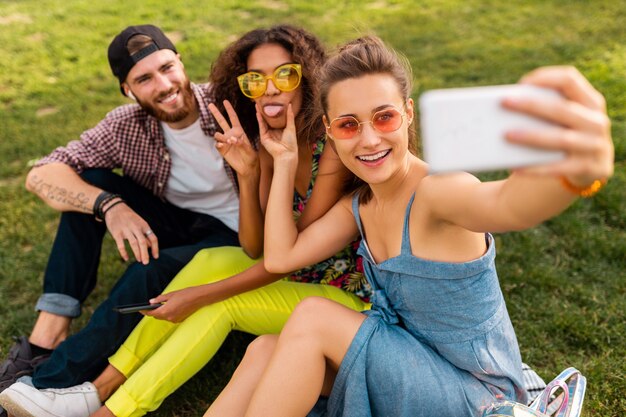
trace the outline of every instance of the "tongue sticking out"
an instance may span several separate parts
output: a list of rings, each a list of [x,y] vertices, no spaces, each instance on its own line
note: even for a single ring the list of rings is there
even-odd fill
[[[270,117],[274,117],[278,115],[283,109],[283,106],[275,105],[268,105],[263,107],[263,109],[266,116]]]

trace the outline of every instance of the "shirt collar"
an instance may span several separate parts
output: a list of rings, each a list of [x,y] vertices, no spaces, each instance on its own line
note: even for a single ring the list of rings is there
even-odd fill
[[[208,108],[208,104],[214,102],[213,97],[208,94],[208,85],[201,86],[191,83],[191,87],[197,102],[199,109],[200,125],[202,129],[207,135],[212,137],[216,132],[216,124],[214,119]]]

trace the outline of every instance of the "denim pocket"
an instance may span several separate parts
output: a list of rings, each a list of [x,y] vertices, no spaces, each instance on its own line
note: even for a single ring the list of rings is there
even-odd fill
[[[492,373],[488,370],[491,368],[491,361],[484,361],[484,352],[486,348],[485,338],[480,337],[474,339],[460,342],[436,344],[435,347],[439,354],[458,368],[471,373],[475,375]]]
[[[516,375],[521,368],[521,359],[517,342],[511,323],[506,314],[502,314],[499,321],[487,329],[465,340],[451,341],[447,343],[434,341],[435,347],[445,358],[456,366],[469,372],[478,374],[499,376],[506,375]]]

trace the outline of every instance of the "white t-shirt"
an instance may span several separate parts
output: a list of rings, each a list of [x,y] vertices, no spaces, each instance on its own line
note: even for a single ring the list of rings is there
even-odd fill
[[[164,132],[165,142],[171,158],[171,171],[165,191],[165,198],[171,203],[179,207],[213,216],[235,231],[238,231],[239,201],[237,193],[232,182],[226,173],[223,159],[215,146],[215,139],[202,131],[199,118],[195,123],[185,128],[177,130],[170,127],[165,123],[161,123]]]

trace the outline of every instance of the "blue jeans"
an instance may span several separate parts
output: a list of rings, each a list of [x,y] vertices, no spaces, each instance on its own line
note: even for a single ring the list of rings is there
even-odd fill
[[[108,170],[94,169],[83,172],[82,178],[88,182],[110,192],[120,194],[130,207],[147,221],[159,240],[159,259],[151,259],[147,266],[134,261],[114,286],[108,297],[96,310],[85,328],[68,338],[56,348],[49,360],[37,367],[33,376],[33,385],[38,388],[63,388],[94,379],[107,365],[107,358],[115,352],[143,316],[139,314],[119,314],[112,309],[115,305],[143,302],[161,293],[178,272],[188,263],[199,250],[210,247],[239,245],[237,234],[214,217],[179,208],[160,199],[144,188],[131,181]],[[77,317],[80,313],[80,306],[95,286],[103,236],[106,232],[106,224],[96,221],[92,215],[72,212],[63,212],[44,277],[44,292],[37,304],[36,309],[70,317]]]

